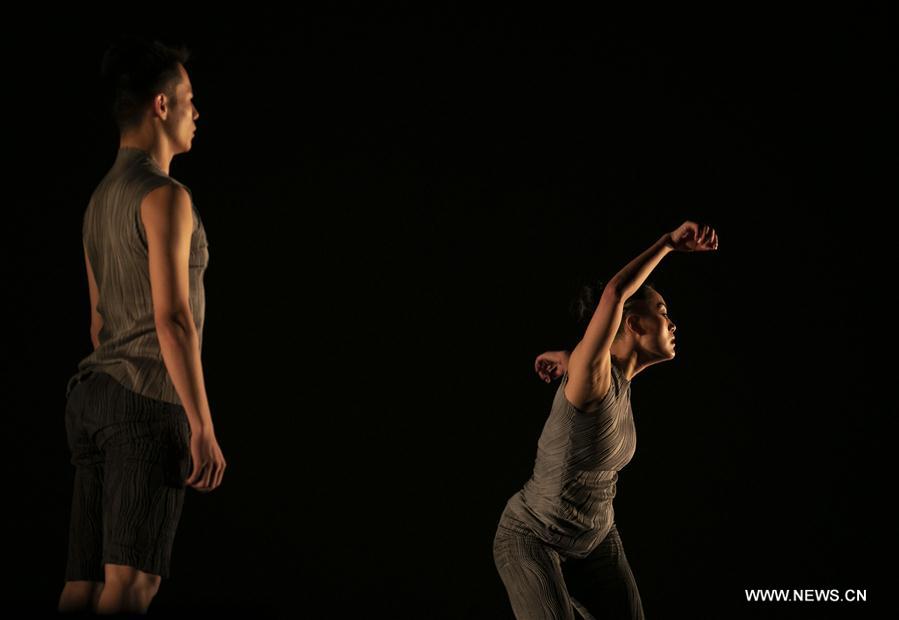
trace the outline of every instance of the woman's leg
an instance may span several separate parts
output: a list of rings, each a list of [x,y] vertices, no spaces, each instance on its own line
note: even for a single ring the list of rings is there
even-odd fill
[[[573,599],[577,602],[579,610],[586,619],[644,620],[642,604],[636,582],[626,557],[620,537],[614,523],[605,538],[586,558],[579,560],[569,560],[564,563],[564,575]],[[585,616],[583,610],[590,613]]]
[[[558,553],[533,535],[507,528],[500,524],[494,540],[493,551],[496,567],[506,588],[515,615],[518,620],[575,620],[574,611],[563,577]]]

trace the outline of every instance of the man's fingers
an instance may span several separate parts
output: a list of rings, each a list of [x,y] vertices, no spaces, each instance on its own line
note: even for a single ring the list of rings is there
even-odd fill
[[[205,478],[204,473],[208,471],[209,467],[207,463],[199,463],[195,466],[195,470],[191,475],[187,482],[189,485],[199,489],[205,487],[204,478]]]
[[[194,462],[193,468],[191,472],[186,481],[187,484],[192,485],[196,482],[196,479],[201,469],[198,463]]]
[[[220,470],[217,466],[214,471],[210,480],[209,491],[211,491],[217,488],[220,472]]]
[[[208,489],[210,484],[213,473],[214,473],[212,464],[211,463],[207,466],[205,474],[203,477],[203,487]]]
[[[222,482],[224,471],[227,465],[223,462],[220,466],[217,475],[215,483],[216,488],[220,486]]]

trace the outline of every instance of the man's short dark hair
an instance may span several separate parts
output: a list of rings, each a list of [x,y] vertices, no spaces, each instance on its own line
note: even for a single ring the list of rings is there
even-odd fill
[[[121,132],[138,126],[148,105],[158,93],[163,92],[171,99],[174,95],[174,90],[181,79],[178,64],[186,64],[192,52],[184,45],[170,46],[156,40],[151,40],[138,35],[121,35],[109,46],[104,54],[101,67],[101,78],[107,90],[107,98],[114,119]]]

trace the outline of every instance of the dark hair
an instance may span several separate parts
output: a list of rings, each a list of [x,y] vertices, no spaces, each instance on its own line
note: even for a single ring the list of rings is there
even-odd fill
[[[106,89],[112,115],[121,133],[140,124],[144,110],[157,94],[161,92],[172,99],[175,87],[181,80],[178,64],[186,64],[192,52],[184,45],[171,47],[156,40],[149,40],[141,36],[122,35],[109,46],[103,56],[101,67],[101,78]]]
[[[576,320],[579,331],[585,329],[593,315],[606,285],[602,280],[584,279],[579,284],[577,294],[571,304],[570,309]],[[658,292],[655,286],[652,282],[647,281],[631,296],[625,301],[621,324],[615,336],[616,339],[625,333],[625,319],[629,314],[641,314],[640,302],[649,301],[650,291]]]

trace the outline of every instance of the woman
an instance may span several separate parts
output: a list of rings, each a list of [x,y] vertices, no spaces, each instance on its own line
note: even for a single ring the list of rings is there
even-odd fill
[[[564,352],[548,352],[536,358],[536,369],[544,382],[562,376],[548,419],[540,436],[533,474],[522,490],[510,498],[500,519],[494,541],[494,559],[517,619],[574,619],[575,608],[583,618],[644,618],[640,596],[615,525],[613,503],[619,471],[632,459],[637,441],[630,403],[630,385],[633,377],[649,366],[675,358],[675,329],[662,296],[645,282],[662,258],[672,251],[688,252],[717,250],[717,234],[711,227],[688,221],[662,237],[620,271],[604,287],[583,336],[570,355]]]

